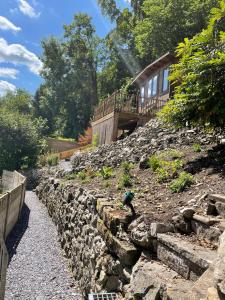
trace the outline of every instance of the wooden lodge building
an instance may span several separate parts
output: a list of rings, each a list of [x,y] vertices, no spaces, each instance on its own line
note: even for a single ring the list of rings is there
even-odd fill
[[[171,96],[172,90],[168,80],[169,70],[170,65],[176,62],[176,59],[173,54],[167,53],[149,65],[135,77],[131,85],[134,91],[125,95],[120,92],[116,92],[98,105],[95,110],[92,122],[92,127],[93,135],[98,136],[99,145],[110,143],[132,132],[136,127],[144,124],[154,116],[157,111],[161,109]]]

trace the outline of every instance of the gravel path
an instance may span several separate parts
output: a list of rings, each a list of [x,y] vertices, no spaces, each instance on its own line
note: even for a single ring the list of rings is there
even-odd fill
[[[57,240],[57,233],[56,228],[49,217],[45,207],[40,203],[35,194],[31,192],[27,192],[26,199],[22,217],[7,240],[7,247],[10,254],[10,261],[7,273],[6,293],[5,300],[57,300],[61,299],[70,300],[79,300],[83,298],[79,295],[79,289],[75,287],[74,283],[67,268],[67,263],[62,255],[60,245]]]

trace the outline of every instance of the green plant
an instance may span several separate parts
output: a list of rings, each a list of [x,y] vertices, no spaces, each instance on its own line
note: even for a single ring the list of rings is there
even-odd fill
[[[201,152],[202,151],[201,146],[200,144],[194,144],[192,147],[195,153],[196,152]]]
[[[85,171],[84,170],[79,172],[78,171],[77,176],[78,178],[83,181],[87,179],[87,176]]]
[[[154,171],[158,170],[157,169],[157,168],[161,167],[161,162],[160,158],[156,155],[155,154],[151,156],[148,161],[148,166]]]
[[[66,181],[67,180],[73,180],[77,178],[77,174],[76,173],[72,173],[65,176]]]
[[[175,149],[171,149],[165,152],[169,155],[167,156],[169,156],[173,159],[183,158],[182,157],[184,156],[183,152],[180,151]]]
[[[120,187],[131,187],[132,185],[132,179],[130,175],[130,174],[125,173],[123,174],[122,174],[119,184]]]
[[[134,167],[134,164],[129,162],[123,162],[122,165],[123,170],[125,173],[129,173]]]
[[[47,156],[45,155],[40,155],[38,158],[38,164],[43,167],[47,164]]]
[[[107,182],[104,182],[103,187],[106,188],[110,188],[111,187],[111,183],[109,181],[105,181]]]
[[[159,182],[163,182],[169,179],[170,178],[170,174],[169,174],[168,170],[164,169],[166,168],[158,167],[156,171],[158,179]]]
[[[106,180],[112,177],[113,175],[113,169],[112,167],[104,166],[103,167],[98,173],[104,180]]]
[[[179,175],[179,177],[171,182],[170,187],[171,191],[174,193],[178,193],[184,191],[187,187],[191,186],[194,182],[194,177],[190,174],[186,172],[181,172]]]
[[[48,156],[47,161],[48,165],[51,166],[56,166],[58,164],[59,160],[59,156],[56,154],[54,155],[52,155]]]
[[[98,134],[95,134],[93,135],[92,144],[93,147],[98,147],[99,145],[99,138]]]

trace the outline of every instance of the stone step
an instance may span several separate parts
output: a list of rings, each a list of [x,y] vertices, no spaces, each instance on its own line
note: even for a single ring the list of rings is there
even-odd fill
[[[158,240],[157,255],[158,259],[182,276],[183,278],[195,281],[200,277],[209,266],[216,257],[216,251],[211,250],[191,243],[187,241],[180,237],[174,235],[158,234]]]
[[[131,289],[131,293],[134,298],[135,299],[152,300],[161,299],[180,300],[184,298],[193,287],[193,282],[186,280],[180,276],[174,271],[170,269],[165,265],[161,262],[141,257],[133,269],[130,285]]]
[[[218,297],[217,290],[213,288],[214,278],[214,269],[212,264],[195,283],[189,292],[185,297],[183,300],[190,300],[188,299],[195,300],[209,300],[207,299],[214,300],[219,300],[220,298]]]
[[[225,196],[220,194],[209,194],[208,197],[208,199],[214,202],[223,202],[225,205]]]

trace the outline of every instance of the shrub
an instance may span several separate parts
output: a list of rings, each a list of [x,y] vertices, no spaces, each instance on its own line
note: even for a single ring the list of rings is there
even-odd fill
[[[195,144],[191,147],[193,147],[194,152],[201,152],[202,148],[201,150],[201,145],[199,144]]]
[[[184,191],[187,187],[191,186],[194,182],[194,177],[190,174],[186,172],[181,172],[178,178],[172,181],[170,185],[170,188],[173,193],[178,193]]]
[[[168,170],[164,169],[166,168],[158,167],[156,171],[158,179],[159,182],[163,182],[169,179],[170,178],[170,174],[169,174]]]
[[[168,155],[169,156],[173,159],[183,158],[182,157],[184,156],[183,152],[180,151],[175,149],[171,149],[166,152]]]
[[[161,162],[160,158],[156,155],[152,155],[149,159],[148,164],[150,168],[154,171],[158,170],[156,169],[160,167],[161,167]]]
[[[113,175],[113,168],[111,167],[103,166],[103,168],[99,171],[99,175],[105,180],[106,180],[112,177]]]
[[[55,155],[51,155],[47,158],[47,162],[49,166],[56,166],[58,164],[59,160],[59,157],[56,153]]]
[[[130,175],[131,174],[124,173],[121,177],[119,184],[120,187],[131,187],[132,185],[132,179]]]
[[[133,163],[127,162],[123,162],[122,165],[122,167],[125,173],[129,173],[134,167]]]

